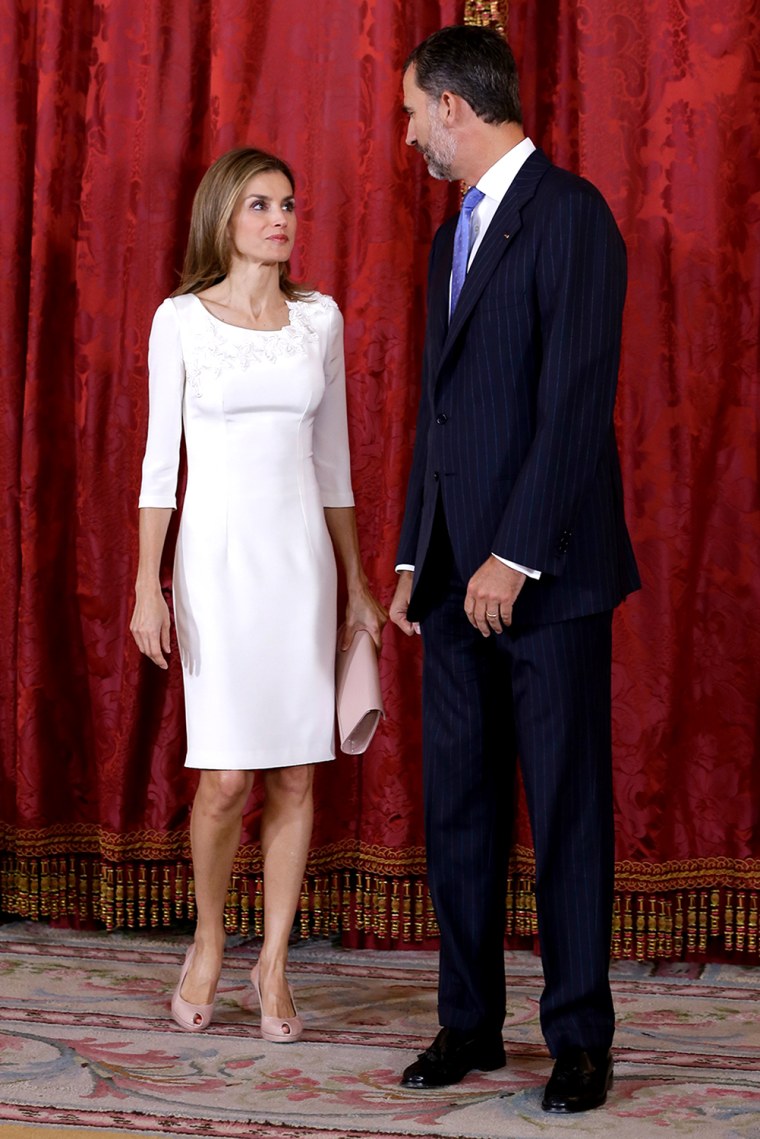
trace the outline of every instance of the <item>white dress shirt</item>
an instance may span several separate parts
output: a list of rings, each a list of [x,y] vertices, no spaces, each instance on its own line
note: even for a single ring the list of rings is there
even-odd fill
[[[526,137],[493,164],[477,182],[477,188],[485,195],[472,212],[470,225],[474,236],[468,261],[468,270],[482,242],[486,232],[503,198],[523,164],[536,148],[532,141]],[[518,564],[493,553],[499,561],[533,579],[539,579],[542,572]],[[414,569],[412,565],[400,564],[396,566],[397,572]]]

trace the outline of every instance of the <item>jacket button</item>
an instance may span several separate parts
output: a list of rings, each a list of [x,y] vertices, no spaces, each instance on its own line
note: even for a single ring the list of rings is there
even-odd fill
[[[439,472],[435,471],[433,474],[433,477],[434,481],[439,481]]]
[[[557,545],[557,553],[564,554],[568,549],[572,532],[569,530],[565,530],[561,532]]]
[[[449,417],[444,413],[440,413],[436,418],[436,422],[438,425],[442,425],[446,423]]]

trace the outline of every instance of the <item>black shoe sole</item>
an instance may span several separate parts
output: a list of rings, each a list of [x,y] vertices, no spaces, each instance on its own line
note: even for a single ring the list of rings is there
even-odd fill
[[[606,1102],[607,1098],[606,1093],[605,1096],[597,1100],[572,1106],[565,1105],[563,1106],[548,1104],[542,1101],[542,1110],[547,1113],[554,1114],[577,1114],[600,1107]]]
[[[470,1065],[459,1074],[453,1074],[452,1078],[440,1083],[423,1083],[401,1080],[399,1086],[407,1089],[416,1091],[437,1090],[459,1083],[472,1071],[488,1072],[497,1070],[506,1066],[507,1062],[506,1054],[503,1050],[500,1052],[486,1053],[474,1059]]]
[[[578,1105],[554,1105],[543,1100],[541,1104],[542,1110],[548,1113],[557,1114],[576,1114],[602,1106],[607,1101],[607,1095],[613,1083],[613,1077],[610,1076],[607,1087],[602,1095],[590,1102],[585,1102]]]

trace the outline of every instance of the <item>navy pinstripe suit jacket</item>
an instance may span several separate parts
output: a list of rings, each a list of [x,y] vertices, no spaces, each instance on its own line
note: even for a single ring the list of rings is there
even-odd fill
[[[439,494],[457,567],[464,582],[493,553],[543,572],[540,581],[527,581],[514,607],[514,624],[553,622],[610,609],[640,584],[624,517],[621,479],[613,422],[626,277],[625,245],[603,197],[589,182],[552,165],[539,149],[527,159],[500,204],[471,265],[450,326],[447,316],[455,216],[438,230],[430,253],[427,321],[422,393],[413,461],[397,561],[416,565],[409,619],[424,617],[426,561]]]

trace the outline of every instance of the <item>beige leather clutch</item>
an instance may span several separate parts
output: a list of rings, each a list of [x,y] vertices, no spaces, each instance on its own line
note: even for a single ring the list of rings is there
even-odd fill
[[[336,701],[339,737],[341,750],[348,754],[361,754],[366,750],[373,737],[381,716],[385,715],[380,685],[377,651],[371,636],[366,630],[359,630],[346,651],[336,650]],[[342,630],[338,630],[339,643]]]

